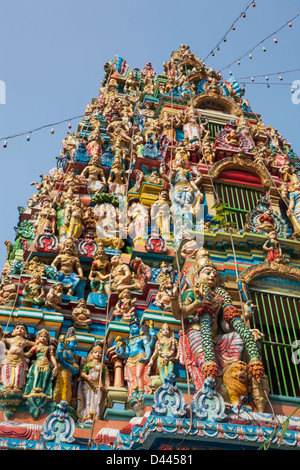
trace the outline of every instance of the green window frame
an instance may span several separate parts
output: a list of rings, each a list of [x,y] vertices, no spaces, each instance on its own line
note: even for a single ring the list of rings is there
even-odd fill
[[[300,397],[300,364],[296,364],[292,359],[295,350],[292,345],[293,342],[300,340],[300,298],[292,294],[284,293],[281,294],[250,288],[249,289],[252,301],[257,307],[252,318],[253,328],[257,328],[264,336],[262,339],[262,356],[266,372],[269,378],[271,394],[290,397]]]
[[[237,228],[243,230],[244,226],[246,222],[246,217],[247,213],[254,209],[257,205],[258,201],[263,195],[263,191],[261,190],[245,187],[241,187],[220,182],[216,182],[215,186],[217,197],[221,199],[224,204],[225,202],[227,209],[233,212],[233,214],[227,215],[226,218],[227,218],[226,222],[230,221],[235,223]]]

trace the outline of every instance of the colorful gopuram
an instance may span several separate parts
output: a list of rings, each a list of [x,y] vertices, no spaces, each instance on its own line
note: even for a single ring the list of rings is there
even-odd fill
[[[232,76],[227,82],[219,72],[208,67],[183,43],[163,65],[161,74],[154,70],[149,61],[142,70],[131,67],[119,56],[104,66],[104,75],[98,95],[87,106],[76,131],[67,133],[53,168],[34,183],[36,191],[20,211],[15,241],[6,241],[7,259],[2,270],[0,292],[0,448],[38,450],[178,450],[283,448],[300,448],[300,284],[300,160],[280,132],[265,124],[244,96],[245,91]]]

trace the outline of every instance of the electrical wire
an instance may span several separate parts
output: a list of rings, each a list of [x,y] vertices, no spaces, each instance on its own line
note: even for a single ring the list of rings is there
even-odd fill
[[[267,36],[250,49],[239,57],[226,66],[220,69],[220,72],[228,68],[242,59],[253,52],[257,47],[261,45],[271,37],[278,33],[279,32],[288,25],[294,20],[300,16],[300,12],[298,14],[286,22],[279,28],[275,31]]]
[[[246,4],[244,9],[243,9],[239,15],[232,23],[230,27],[225,33],[222,37],[222,38],[216,45],[207,55],[203,60],[204,63],[207,59],[214,51],[216,49],[218,50],[219,45],[226,39],[229,33],[230,32],[235,29],[235,25],[239,20],[241,17],[245,17],[246,12],[250,7],[255,5],[255,2],[252,0]]]
[[[43,129],[51,127],[54,127],[58,125],[66,122],[70,122],[73,120],[77,119],[82,118],[82,113],[81,115],[72,117],[67,119],[62,120],[54,123],[44,125],[34,129],[24,132],[19,133],[5,137],[1,137],[0,140],[0,141],[7,140],[26,135],[30,135]]]

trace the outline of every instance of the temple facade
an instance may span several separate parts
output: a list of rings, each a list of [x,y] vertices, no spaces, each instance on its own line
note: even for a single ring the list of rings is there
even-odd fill
[[[2,270],[0,292],[0,448],[40,450],[173,450],[233,449],[295,449],[300,447],[300,210],[300,160],[279,131],[266,124],[244,96],[245,91],[232,76],[228,81],[193,54],[188,46],[182,44],[163,65],[159,74],[149,61],[142,70],[132,68],[119,56],[104,65],[104,75],[98,95],[87,106],[76,131],[67,133],[53,167],[35,183],[36,192],[19,212],[15,241],[6,241],[7,259]]]

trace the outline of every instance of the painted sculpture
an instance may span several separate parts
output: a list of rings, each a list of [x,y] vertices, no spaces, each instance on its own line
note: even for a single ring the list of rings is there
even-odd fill
[[[154,363],[155,359],[157,362],[157,366],[161,382],[164,383],[165,377],[169,374],[173,374],[174,368],[174,364],[178,359],[179,355],[178,343],[173,332],[172,331],[170,326],[166,322],[161,328],[157,335],[157,339],[154,350],[149,363],[150,367]]]
[[[197,389],[202,386],[204,379],[208,377],[216,378],[221,370],[234,359],[241,359],[242,353],[245,346],[250,358],[248,368],[249,374],[259,381],[264,373],[264,369],[261,360],[260,354],[251,332],[245,325],[238,310],[233,304],[228,292],[220,286],[220,278],[217,270],[211,261],[207,250],[199,249],[196,258],[195,272],[190,271],[187,276],[192,286],[184,292],[180,302],[177,286],[169,285],[173,289],[171,298],[172,312],[175,318],[179,320],[193,316],[192,320],[185,322],[185,335],[181,337],[181,347],[185,349],[190,358],[190,370]]]
[[[53,378],[58,374],[58,367],[55,356],[55,349],[53,345],[51,345],[51,340],[49,332],[45,329],[41,329],[36,336],[35,344],[25,355],[28,359],[35,355],[36,359],[32,363],[28,372],[26,384],[24,392],[24,397],[27,398],[35,396],[40,397],[45,397],[49,400],[52,400],[53,386]]]
[[[125,378],[127,381],[129,399],[136,396],[143,395],[144,393],[151,394],[150,371],[149,363],[156,338],[156,334],[154,330],[141,325],[136,317],[132,317],[129,326],[130,333],[124,347],[121,341],[116,337],[117,346],[115,347],[115,351],[118,356],[125,359]]]
[[[55,387],[53,395],[53,398],[56,403],[60,403],[62,400],[70,404],[72,397],[72,387],[73,383],[72,380],[74,375],[78,374],[79,370],[77,351],[78,342],[77,341],[75,329],[71,326],[68,330],[65,336],[61,337],[58,343],[56,353],[56,358],[58,365],[58,370]]]
[[[71,296],[75,294],[78,288],[80,282],[83,277],[83,273],[76,247],[72,239],[69,239],[64,242],[60,254],[56,256],[52,264],[57,270],[56,280],[62,283],[65,289],[68,289],[67,294]]]
[[[25,384],[28,365],[28,361],[25,354],[25,350],[35,346],[34,342],[27,339],[28,331],[26,325],[22,322],[18,322],[14,326],[10,337],[4,336],[3,340],[7,348],[6,356],[4,360],[1,364],[1,384],[5,391],[9,390],[10,391],[19,393],[23,393],[23,389]]]
[[[110,384],[109,375],[107,367],[102,361],[103,351],[103,344],[100,342],[96,342],[89,352],[87,358],[86,362],[81,368],[80,373],[77,397],[78,401],[77,412],[79,421],[84,422],[88,422],[94,419],[101,419],[102,414],[105,402],[107,388]]]

